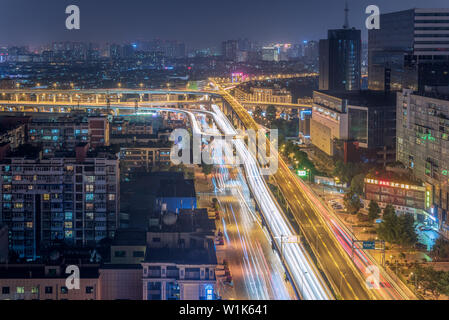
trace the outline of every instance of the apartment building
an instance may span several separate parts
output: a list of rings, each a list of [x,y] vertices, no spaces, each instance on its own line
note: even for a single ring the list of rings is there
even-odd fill
[[[442,232],[449,236],[449,221],[447,217],[449,207],[449,90],[442,92],[435,91],[420,94],[414,93],[410,90],[404,90],[397,94],[397,160],[402,162],[406,167],[411,168],[415,175],[424,181],[427,189],[426,209],[438,219]]]
[[[119,207],[119,162],[116,156],[106,151],[102,152],[88,152],[88,144],[76,146],[76,153],[60,153],[51,158],[43,157],[41,151],[35,149],[33,153],[25,148],[0,160],[0,223],[8,225],[11,235],[10,249],[15,251],[22,257],[33,259],[39,257],[39,247],[51,245],[53,241],[61,240],[71,244],[79,245],[92,244],[106,237],[112,237],[118,225]]]
[[[170,154],[171,148],[167,147],[125,147],[120,149],[120,160],[125,170],[129,171],[144,170],[148,172],[151,171],[151,168],[158,165],[167,166],[171,164],[170,158]]]
[[[251,87],[248,92],[238,88],[235,89],[235,94],[236,98],[242,101],[254,102],[275,103],[292,103],[292,98],[291,94],[288,90],[284,89],[261,88]]]
[[[35,118],[28,124],[28,142],[34,145],[42,146],[44,155],[49,156],[54,156],[56,151],[63,150],[73,151],[78,143],[89,143],[92,148],[109,145],[109,120],[105,117],[87,117],[83,115],[74,115],[40,118]]]
[[[181,210],[179,214],[167,213],[150,220],[150,227],[147,233],[147,248],[145,258],[142,263],[143,273],[143,300],[217,300],[217,283],[215,272],[217,261],[214,242],[215,222],[209,219],[205,208],[197,210]]]
[[[96,300],[100,299],[100,288],[99,265],[82,265],[78,266],[80,271],[80,284],[79,289],[69,289],[66,285],[66,280],[70,273],[66,273],[67,265],[61,264],[2,264],[0,267],[0,300]]]
[[[0,143],[8,143],[11,149],[15,149],[26,142],[27,136],[27,129],[30,119],[31,118],[27,117],[0,116]]]

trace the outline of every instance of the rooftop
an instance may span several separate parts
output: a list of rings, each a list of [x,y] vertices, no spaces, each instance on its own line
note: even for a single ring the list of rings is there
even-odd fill
[[[369,107],[390,106],[396,106],[396,93],[385,93],[382,91],[367,90],[353,91],[343,91],[321,90],[317,90],[315,91],[324,94],[343,100],[347,100],[349,105]]]
[[[156,220],[158,222],[150,225],[149,232],[186,233],[197,233],[212,234],[216,228],[215,221],[208,218],[207,208],[202,208],[200,209],[181,209],[179,214],[169,212],[162,215],[158,214],[154,215],[150,218],[151,222]]]
[[[213,240],[209,239],[207,241],[207,246],[203,248],[193,247],[195,248],[147,248],[144,262],[153,263],[167,263],[186,264],[197,265],[208,264],[217,265],[217,260],[215,248]]]
[[[129,228],[125,229],[118,229],[115,234],[115,236],[112,242],[112,245],[117,246],[127,246],[142,245],[142,246],[146,244],[146,231],[145,229],[133,228]]]
[[[58,266],[61,267],[60,272],[53,275],[45,272],[46,264],[39,264],[25,263],[23,264],[4,264],[0,265],[0,279],[41,279],[50,278],[63,279],[67,278],[67,274],[65,273],[66,265],[62,265]],[[99,264],[94,264],[90,265],[80,265],[80,275],[82,279],[95,279],[99,277]]]
[[[156,197],[161,198],[169,198],[173,197],[192,198],[196,197],[195,185],[193,180],[175,179],[177,180],[171,179],[167,179],[165,180],[161,180],[160,187]]]

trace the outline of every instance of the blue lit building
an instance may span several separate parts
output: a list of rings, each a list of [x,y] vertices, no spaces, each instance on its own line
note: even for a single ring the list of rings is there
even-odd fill
[[[320,68],[319,85],[319,90],[336,90],[340,91],[349,90],[360,90],[361,86],[361,30],[351,29],[347,28],[342,29],[328,30],[328,39],[320,40],[319,45],[319,64]]]
[[[161,180],[159,190],[156,199],[156,208],[162,210],[162,211],[177,212],[182,209],[193,209],[197,208],[196,194],[194,182],[193,180],[175,179],[168,179],[166,180]]]

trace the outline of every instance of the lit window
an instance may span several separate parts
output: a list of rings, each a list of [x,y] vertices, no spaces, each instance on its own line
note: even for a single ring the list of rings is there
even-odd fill
[[[23,287],[17,287],[16,289],[16,293],[21,294],[25,293],[25,288]]]
[[[72,220],[73,216],[73,213],[71,212],[65,212],[65,220]]]
[[[23,203],[15,203],[14,206],[14,208],[19,208],[17,209],[23,208]]]
[[[49,199],[50,201],[50,194],[44,194],[44,200],[48,201]]]
[[[32,287],[31,290],[32,295],[33,294],[37,294],[39,292],[38,287]]]
[[[94,194],[93,193],[89,193],[87,194],[86,195],[86,201],[93,201],[94,197]]]
[[[26,226],[28,229],[32,229],[33,227],[33,222],[28,222],[27,221]]]
[[[86,192],[93,192],[94,190],[94,186],[92,185],[86,185]]]
[[[110,201],[114,201],[115,199],[115,194],[109,194],[108,197]]]
[[[87,176],[86,178],[87,182],[92,183],[96,182],[95,181],[95,176]]]

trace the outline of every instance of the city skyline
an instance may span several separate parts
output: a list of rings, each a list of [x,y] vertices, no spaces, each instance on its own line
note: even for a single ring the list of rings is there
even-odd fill
[[[113,1],[0,0],[0,231],[0,300],[102,300],[187,301],[184,307],[164,307],[179,316],[221,315],[275,315],[269,300],[449,300],[449,7],[446,0],[411,1],[326,0],[234,1],[131,1],[119,4]],[[218,300],[212,307],[201,307],[204,300]]]
[[[101,0],[93,2],[81,0],[75,2],[63,1],[56,4],[49,0],[35,2],[2,0],[0,3],[4,9],[0,13],[0,45],[23,45],[38,46],[55,41],[76,41],[101,43],[112,42],[118,43],[157,38],[183,41],[191,48],[200,48],[218,46],[221,41],[227,39],[248,38],[255,41],[299,43],[304,40],[317,40],[325,37],[328,29],[340,29],[344,22],[344,0],[328,2],[322,0],[311,2],[284,0],[272,8],[267,1],[258,1],[248,0],[243,3],[234,1],[223,3],[200,1],[194,5],[180,1],[143,3],[135,0],[126,6]],[[375,3],[382,13],[409,9],[415,7],[437,8],[444,7],[446,1],[440,0],[427,1],[425,6],[420,5],[420,0],[395,2],[380,0]],[[372,2],[364,1],[348,1],[349,10],[349,26],[362,30],[362,42],[367,40],[367,31],[364,25],[366,17],[365,9]],[[78,5],[81,13],[81,30],[67,30],[64,25],[66,17],[65,8],[72,3]],[[212,12],[221,12],[218,17]]]

